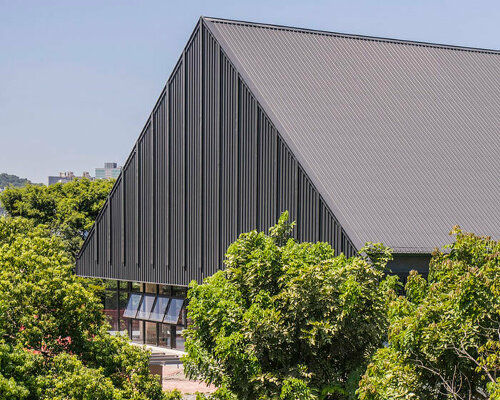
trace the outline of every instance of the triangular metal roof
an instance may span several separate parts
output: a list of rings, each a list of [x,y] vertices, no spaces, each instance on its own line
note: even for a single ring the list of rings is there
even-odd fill
[[[449,241],[448,232],[456,223],[466,230],[500,239],[500,53],[493,51],[341,34],[209,18],[202,18],[281,134],[358,249],[365,241],[380,241],[400,252],[427,252]]]

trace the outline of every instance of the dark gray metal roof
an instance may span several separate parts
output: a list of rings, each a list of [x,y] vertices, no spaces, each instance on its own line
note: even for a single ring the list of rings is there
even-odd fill
[[[358,249],[365,241],[381,241],[401,252],[427,252],[449,241],[448,232],[457,223],[465,230],[500,238],[500,52],[348,35],[206,18],[205,22],[277,128]]]

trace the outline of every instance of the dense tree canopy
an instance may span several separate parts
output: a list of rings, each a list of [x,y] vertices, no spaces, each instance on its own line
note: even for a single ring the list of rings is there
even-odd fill
[[[500,243],[455,229],[456,242],[433,255],[427,280],[412,271],[402,294],[397,278],[386,274],[391,251],[379,244],[369,244],[355,257],[336,256],[327,243],[299,243],[289,237],[294,224],[288,223],[286,212],[268,235],[254,231],[244,234],[228,248],[225,261],[227,268],[206,279],[204,284],[190,284],[188,314],[192,324],[187,330],[185,370],[190,377],[201,379],[218,387],[215,397],[223,399],[332,399],[389,400],[500,399]],[[113,182],[81,180],[49,187],[33,186],[5,189],[0,198],[10,216],[0,219],[0,399],[165,399],[160,386],[148,372],[148,353],[130,345],[124,338],[109,336],[100,299],[100,287],[73,275],[73,258],[103,205]]]
[[[186,350],[188,354],[184,359],[185,369],[189,375],[220,386],[217,396],[224,398],[251,399],[311,399],[320,396],[341,399],[353,398],[360,376],[364,371],[368,357],[382,342],[386,328],[386,301],[394,295],[396,279],[384,277],[384,270],[391,255],[389,250],[379,245],[373,245],[364,249],[371,257],[371,261],[361,256],[348,259],[343,255],[335,256],[333,249],[326,243],[298,243],[289,237],[292,228],[285,213],[268,235],[254,231],[240,236],[229,248],[225,260],[227,268],[206,279],[202,286],[193,282],[189,291],[188,317],[193,321],[187,332]]]
[[[168,395],[163,393],[157,379],[149,374],[149,353],[141,348],[130,345],[127,339],[110,335],[102,309],[101,296],[102,287],[73,275],[74,256],[104,203],[113,181],[92,181],[82,179],[48,187],[42,186],[10,187],[0,194],[0,199],[10,216],[0,218],[0,399],[58,399],[137,400],[179,398],[178,394]]]
[[[148,353],[127,343],[125,339],[109,335],[99,296],[99,289],[75,276],[72,272],[73,264],[62,239],[53,235],[48,227],[23,218],[4,218],[0,219],[0,399],[92,399],[102,400],[135,399],[162,399],[163,395],[158,381],[149,374]]]
[[[31,220],[36,224],[46,224],[52,232],[63,239],[67,248],[73,255],[78,252],[87,234],[105,202],[114,182],[113,180],[99,180],[91,181],[84,178],[74,180],[65,184],[60,183],[49,186],[38,186],[30,185],[20,188],[8,188],[0,193],[0,202],[10,216],[15,217],[20,216]]]
[[[455,227],[456,242],[443,252],[436,252],[431,260],[429,277],[427,281],[413,271],[406,285],[406,295],[394,299],[389,305],[389,335],[388,346],[377,350],[361,382],[359,393],[361,400],[404,399],[420,400],[435,399],[500,399],[500,243],[487,238],[464,233]]]
[[[69,255],[62,240],[52,234],[45,225],[35,226],[33,222],[22,218],[0,218],[0,398],[19,399],[162,399],[161,387],[148,371],[148,354],[141,349],[129,345],[125,339],[108,335],[98,289],[87,285],[73,274]]]

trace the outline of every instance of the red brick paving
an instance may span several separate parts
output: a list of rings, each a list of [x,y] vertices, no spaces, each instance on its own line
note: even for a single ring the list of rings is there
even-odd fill
[[[176,389],[185,394],[192,394],[197,392],[202,393],[213,393],[216,389],[213,385],[207,386],[205,383],[197,381],[190,381],[184,376],[183,369],[182,365],[168,365],[163,367],[163,375],[162,386],[165,391],[170,391]]]

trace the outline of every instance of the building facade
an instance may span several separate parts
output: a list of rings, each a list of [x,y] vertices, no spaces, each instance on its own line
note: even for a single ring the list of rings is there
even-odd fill
[[[301,241],[327,241],[338,252],[352,257],[367,241],[381,242],[395,249],[395,259],[389,267],[404,278],[411,268],[426,274],[432,249],[450,242],[447,233],[453,225],[460,224],[464,229],[500,237],[500,190],[490,182],[500,176],[500,133],[495,122],[500,116],[500,85],[490,83],[500,76],[500,56],[498,52],[348,35],[201,17],[145,125],[76,261],[78,275],[103,278],[110,282],[108,311],[115,330],[126,329],[133,340],[182,348],[179,334],[185,325],[185,290],[191,279],[200,282],[223,267],[224,250],[244,231],[268,229],[286,209],[297,223],[296,238]]]
[[[104,164],[104,168],[96,168],[95,171],[95,179],[111,179],[109,178],[115,179],[119,176],[121,171],[121,167],[118,166],[117,163],[111,163],[109,162]]]
[[[187,288],[180,286],[173,286],[111,280],[107,280],[103,300],[104,310],[111,328],[111,332],[129,335],[130,340],[136,343],[184,350],[184,340],[182,333],[187,325],[187,320],[185,299]]]
[[[78,178],[84,178],[92,180],[93,179],[90,175],[89,172],[84,171],[81,177],[75,176],[75,175],[72,171],[69,171],[65,172],[60,172],[58,176],[48,176],[48,180],[47,182],[48,186],[55,185],[53,184],[60,183],[66,183]]]

